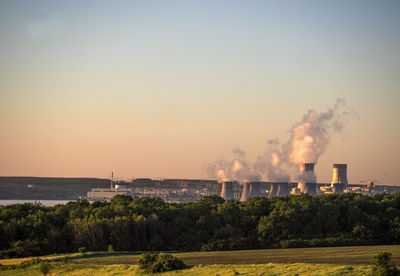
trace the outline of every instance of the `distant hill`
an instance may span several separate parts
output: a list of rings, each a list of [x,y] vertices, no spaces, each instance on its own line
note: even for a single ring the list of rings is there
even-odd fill
[[[59,178],[37,177],[0,177],[0,199],[57,199],[61,200],[66,199],[77,199],[80,197],[86,196],[86,193],[93,188],[108,188],[110,185],[110,180],[106,179],[92,178]]]

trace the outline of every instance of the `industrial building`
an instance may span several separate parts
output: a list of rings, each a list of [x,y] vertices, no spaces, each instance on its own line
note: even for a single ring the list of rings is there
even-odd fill
[[[391,193],[400,192],[400,186],[386,185],[375,185],[372,181],[366,184],[349,184],[347,177],[347,164],[333,164],[332,177],[331,183],[318,183],[314,171],[315,163],[300,163],[299,182],[249,182],[227,181],[219,183],[215,180],[187,179],[163,179],[155,180],[148,178],[138,178],[130,182],[126,182],[120,181],[114,182],[112,176],[110,182],[110,188],[94,188],[86,194],[89,200],[110,200],[113,196],[121,194],[128,195],[135,197],[158,197],[170,202],[187,202],[198,201],[204,196],[215,195],[219,195],[227,200],[231,199],[245,201],[254,197],[283,197],[291,194],[295,195],[304,193],[309,195],[355,193],[369,194],[384,193]]]
[[[111,175],[110,184],[110,188],[93,188],[91,191],[87,192],[87,198],[92,201],[109,200],[115,196],[116,195],[131,195],[131,189],[127,187],[130,185],[128,183],[124,181],[120,181],[114,182],[113,172]]]

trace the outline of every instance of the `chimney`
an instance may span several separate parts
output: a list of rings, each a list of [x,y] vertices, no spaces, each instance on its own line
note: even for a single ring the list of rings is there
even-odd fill
[[[220,196],[226,200],[232,199],[234,198],[233,189],[233,182],[222,182],[222,188]]]
[[[331,185],[333,192],[334,193],[339,194],[343,194],[344,190],[346,187],[348,183],[347,176],[347,164],[333,164],[333,173]]]
[[[250,182],[250,188],[248,196],[248,198],[257,197],[262,196],[260,190],[260,182]]]
[[[301,193],[305,193],[309,195],[316,195],[316,177],[314,171],[314,163],[301,163],[300,166],[300,171],[298,187],[299,188]]]
[[[250,182],[245,181],[244,183],[243,181],[243,188],[241,196],[240,201],[244,202],[245,201],[248,199],[249,191],[250,193]]]

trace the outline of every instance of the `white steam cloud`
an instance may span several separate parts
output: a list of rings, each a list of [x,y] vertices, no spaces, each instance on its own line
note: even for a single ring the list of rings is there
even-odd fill
[[[279,142],[276,138],[268,141],[268,147],[266,152],[262,155],[257,157],[257,160],[254,165],[254,169],[262,175],[266,175],[268,180],[272,181],[281,182],[290,182],[290,176],[284,168],[286,165],[283,158],[282,153],[279,148]]]
[[[246,159],[246,152],[237,147],[232,150],[234,157],[231,161],[219,160],[213,163],[208,165],[207,170],[209,177],[214,178],[216,177],[219,182],[227,181],[232,180],[242,181],[255,182],[261,181],[261,175],[253,170],[249,164]]]
[[[292,127],[291,133],[291,137],[287,143],[283,147],[283,151],[286,155],[288,162],[297,164],[302,163],[317,163],[319,157],[324,153],[330,141],[332,134],[339,132],[344,128],[346,120],[348,117],[354,114],[353,110],[347,106],[344,99],[338,99],[334,107],[325,112],[318,113],[313,110],[309,110],[306,115],[304,115],[303,120]]]
[[[317,163],[318,159],[325,151],[330,142],[332,135],[342,131],[347,121],[352,117],[356,115],[355,111],[347,105],[345,99],[337,99],[334,107],[319,113],[314,110],[309,110],[303,117],[303,119],[292,127],[289,140],[281,146],[277,139],[268,140],[267,148],[264,154],[258,156],[256,162],[252,165],[246,158],[246,153],[243,149],[235,148],[232,152],[234,156],[231,161],[219,160],[209,165],[207,169],[208,176],[212,178],[216,178],[220,181],[234,180],[241,181],[260,181],[263,175],[270,181],[285,182],[290,182],[290,175],[288,172],[295,164],[306,163]],[[296,177],[301,181],[304,180],[311,181],[311,178],[315,179],[315,175],[310,176],[305,173]]]

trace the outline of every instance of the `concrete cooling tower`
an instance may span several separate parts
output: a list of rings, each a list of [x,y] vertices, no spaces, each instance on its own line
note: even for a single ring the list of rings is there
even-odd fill
[[[250,182],[250,188],[248,196],[248,198],[250,198],[262,196],[260,190],[260,183],[258,182]]]
[[[314,163],[301,163],[300,166],[300,171],[298,187],[299,188],[301,193],[305,193],[309,195],[316,195],[316,177],[314,171]]]
[[[233,182],[223,182],[222,184],[222,188],[220,196],[226,200],[232,199],[234,198],[233,187]]]
[[[270,188],[269,194],[268,197],[270,198],[272,197],[276,197],[277,195],[278,187],[278,183],[271,183]]]
[[[347,164],[333,164],[333,172],[331,185],[333,192],[334,193],[339,194],[343,194],[346,187],[348,183],[347,176]]]
[[[278,184],[278,188],[276,196],[279,197],[284,197],[289,195],[290,194],[289,191],[289,183],[285,182],[281,182],[279,183]]]
[[[249,182],[245,181],[247,182],[243,182],[243,188],[241,196],[240,201],[244,202],[245,201],[249,198],[248,197],[250,190],[250,182]]]
[[[281,197],[288,196],[289,194],[289,183],[285,182],[278,182],[276,183],[272,183],[271,186],[269,195],[270,199],[272,197]]]

